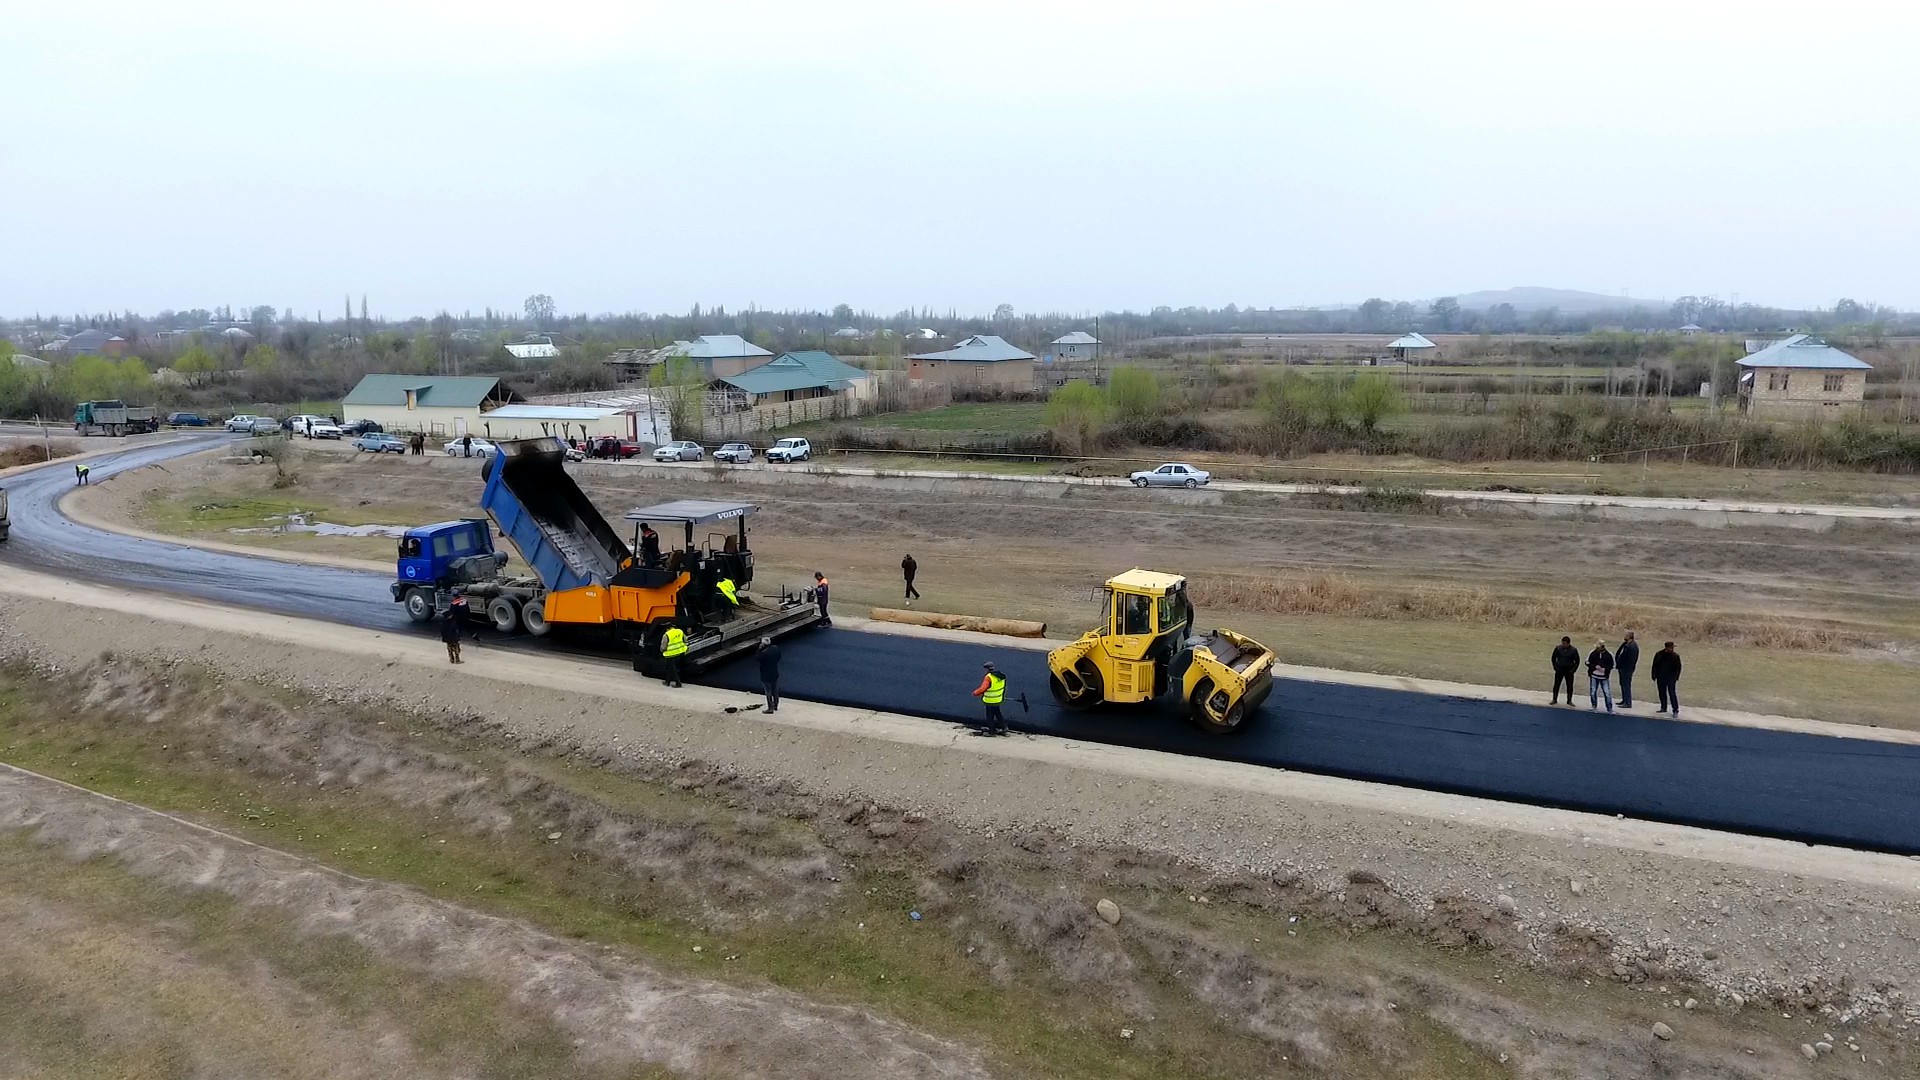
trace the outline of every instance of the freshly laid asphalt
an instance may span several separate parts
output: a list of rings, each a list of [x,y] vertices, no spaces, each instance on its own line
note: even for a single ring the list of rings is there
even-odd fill
[[[1019,731],[1513,801],[1903,854],[1920,854],[1920,747],[1728,726],[1681,723],[1637,715],[1447,697],[1396,690],[1283,680],[1245,730],[1227,737],[1209,737],[1181,722],[1170,705],[1065,713],[1047,697],[1044,652],[830,628],[818,628],[783,639],[782,691],[790,697],[966,724],[977,724],[984,711],[971,693],[990,659],[1009,677],[1008,721]],[[0,560],[80,579],[306,616],[369,629],[431,633],[408,622],[381,575],[243,556],[124,536],[76,524],[57,513],[56,500],[74,484],[71,465],[59,463],[0,481],[10,493],[13,538],[0,547]],[[210,446],[214,437],[142,447],[91,462],[95,481]],[[750,657],[707,673],[700,681],[729,689],[758,691],[757,667]],[[514,647],[546,647],[519,638]]]

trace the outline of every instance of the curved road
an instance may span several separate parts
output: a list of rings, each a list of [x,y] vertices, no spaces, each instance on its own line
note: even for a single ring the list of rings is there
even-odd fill
[[[1920,747],[1618,715],[1331,684],[1282,681],[1250,728],[1225,739],[1202,736],[1159,707],[1065,714],[1046,697],[1044,653],[826,628],[783,641],[783,687],[792,697],[967,723],[979,715],[971,694],[984,660],[993,659],[1031,703],[1030,713],[1009,702],[1010,718],[1022,730],[1457,793],[1904,854],[1920,854]],[[71,468],[59,463],[7,479],[14,532],[0,559],[69,576],[392,631],[411,627],[379,575],[216,552],[123,536],[79,525],[58,514],[57,500],[72,484]],[[219,437],[191,437],[127,450],[92,462],[95,480],[205,448]],[[751,660],[708,672],[705,682],[734,689],[758,690]]]

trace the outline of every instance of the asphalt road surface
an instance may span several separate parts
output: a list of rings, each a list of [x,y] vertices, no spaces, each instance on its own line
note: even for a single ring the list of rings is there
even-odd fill
[[[783,692],[790,697],[973,724],[984,710],[970,695],[990,659],[1010,678],[1007,718],[1017,730],[1492,798],[1905,854],[1920,854],[1920,747],[1597,713],[1579,709],[1461,699],[1392,690],[1283,680],[1245,730],[1225,738],[1203,735],[1162,705],[1065,713],[1047,697],[1044,653],[822,627],[783,640]],[[55,502],[73,483],[72,467],[58,463],[5,481],[12,499],[13,539],[0,550],[4,560],[77,578],[313,617],[356,627],[394,631],[413,627],[390,596],[384,576],[221,553],[125,537],[75,524],[58,515]],[[207,447],[221,437],[201,435],[93,461],[95,481]],[[702,682],[757,692],[757,671],[751,658],[711,671]],[[560,643],[519,639],[513,647],[552,648]]]

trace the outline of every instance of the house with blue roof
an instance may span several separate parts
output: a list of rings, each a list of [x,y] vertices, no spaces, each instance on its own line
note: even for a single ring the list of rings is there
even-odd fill
[[[996,335],[975,335],[946,350],[908,356],[910,378],[916,385],[993,386],[1009,390],[1031,390],[1034,386],[1034,354],[1018,348]]]
[[[1762,419],[1816,419],[1841,416],[1862,410],[1867,377],[1873,366],[1811,335],[1797,334],[1761,348],[1740,359],[1739,400],[1748,415]]]
[[[714,379],[709,386],[710,393],[724,399],[734,410],[847,394],[858,397],[872,376],[824,351],[807,350],[782,353],[765,363],[746,371]]]

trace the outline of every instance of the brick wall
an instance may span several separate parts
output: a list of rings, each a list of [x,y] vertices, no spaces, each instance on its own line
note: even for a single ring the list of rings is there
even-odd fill
[[[1867,372],[1862,370],[1755,368],[1748,412],[1755,417],[1793,418],[1801,419],[1843,415],[1858,411],[1864,399]],[[1837,389],[1828,389],[1828,379],[1837,376]]]

